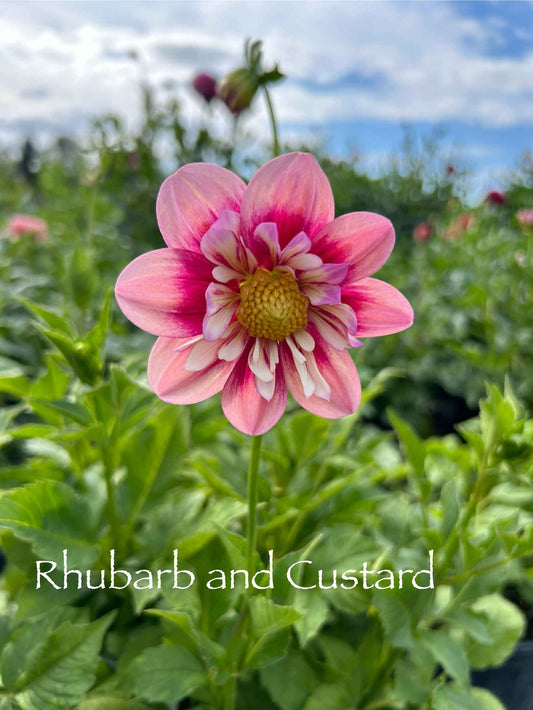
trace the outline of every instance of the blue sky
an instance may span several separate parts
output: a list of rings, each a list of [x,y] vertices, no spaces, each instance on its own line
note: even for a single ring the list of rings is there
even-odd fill
[[[12,145],[17,137],[29,133],[42,140],[59,132],[83,133],[91,117],[105,111],[117,111],[133,124],[139,117],[139,68],[127,56],[133,48],[142,58],[144,71],[163,94],[169,79],[181,100],[186,121],[195,125],[201,118],[202,107],[188,87],[195,70],[208,70],[220,76],[238,65],[245,37],[263,38],[267,61],[278,61],[289,78],[275,89],[274,98],[285,137],[320,136],[339,154],[360,153],[364,164],[374,167],[401,144],[405,124],[421,137],[441,129],[443,146],[458,163],[475,170],[480,189],[496,186],[501,172],[516,165],[525,150],[533,151],[533,2],[338,2],[334,0],[246,0],[199,2],[18,2],[0,2],[0,144]],[[268,123],[261,103],[247,120],[247,128],[260,137],[268,137]],[[214,130],[228,131],[229,121],[221,108],[212,119]]]

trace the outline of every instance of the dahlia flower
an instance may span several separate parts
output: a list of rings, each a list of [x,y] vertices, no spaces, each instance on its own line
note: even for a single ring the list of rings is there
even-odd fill
[[[429,222],[422,222],[417,225],[413,231],[413,239],[416,241],[425,241],[431,237],[433,233],[433,225]]]
[[[384,264],[394,245],[394,231],[389,219],[369,212],[351,213],[334,219],[334,202],[329,182],[314,158],[308,154],[291,152],[266,163],[247,185],[228,170],[209,164],[187,164],[163,182],[157,201],[157,220],[167,247],[139,256],[122,271],[115,286],[116,298],[124,314],[137,326],[158,337],[148,361],[149,385],[162,400],[178,404],[196,403],[222,391],[222,410],[236,428],[252,436],[266,432],[279,420],[286,406],[287,390],[300,405],[320,417],[335,418],[355,412],[361,399],[358,373],[347,349],[360,346],[359,338],[392,334],[410,326],[414,315],[408,301],[392,286],[370,276]]]
[[[21,214],[19,215],[14,215],[9,221],[7,225],[7,231],[9,235],[14,241],[18,241],[22,236],[31,235],[36,242],[45,242],[48,229],[47,224],[43,219],[28,215]]]
[[[496,206],[500,206],[505,203],[507,198],[505,194],[501,191],[493,190],[486,195],[485,202],[492,205]]]
[[[525,228],[533,227],[533,209],[521,209],[516,212],[516,218],[520,225]]]

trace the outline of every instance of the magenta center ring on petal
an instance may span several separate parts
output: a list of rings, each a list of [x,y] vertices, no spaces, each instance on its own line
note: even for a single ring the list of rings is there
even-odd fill
[[[268,271],[262,268],[257,268],[254,274],[240,284],[241,301],[237,311],[237,319],[248,331],[254,337],[282,341],[295,331],[304,328],[307,324],[308,298],[302,293],[294,276],[290,272],[276,270]]]

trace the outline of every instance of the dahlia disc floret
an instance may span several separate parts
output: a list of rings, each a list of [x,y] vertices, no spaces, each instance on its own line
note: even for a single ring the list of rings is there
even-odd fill
[[[334,219],[334,203],[329,181],[314,158],[307,153],[289,153],[269,161],[254,176],[248,186],[228,170],[206,163],[185,165],[163,183],[157,201],[157,221],[167,247],[138,257],[121,272],[114,291],[122,311],[135,325],[158,337],[147,364],[150,387],[164,401],[183,405],[204,400],[221,391],[223,412],[236,428],[250,435],[263,434],[279,420],[286,406],[287,392],[306,410],[326,418],[338,418],[356,411],[361,393],[357,370],[347,350],[362,344],[358,339],[395,333],[412,325],[413,313],[408,301],[393,286],[369,276],[382,267],[394,245],[394,231],[389,219],[369,212],[351,213]]]

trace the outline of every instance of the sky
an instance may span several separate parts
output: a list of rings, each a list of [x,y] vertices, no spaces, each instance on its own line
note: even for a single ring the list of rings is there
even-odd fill
[[[12,146],[21,136],[30,135],[42,141],[59,134],[83,135],[92,117],[108,111],[120,113],[131,126],[139,119],[139,80],[145,76],[162,92],[171,90],[181,99],[185,122],[194,125],[203,120],[201,103],[189,87],[195,71],[208,71],[220,76],[239,65],[245,38],[263,39],[266,64],[278,62],[288,78],[274,88],[273,96],[283,138],[319,137],[338,155],[361,154],[363,164],[371,169],[400,147],[406,126],[419,138],[439,132],[443,148],[459,164],[474,171],[481,186],[494,187],[504,171],[517,165],[525,150],[533,151],[533,2],[414,2],[364,2],[328,0],[254,0],[173,2],[141,1],[26,2],[0,0],[0,146]],[[246,127],[260,137],[268,138],[268,122],[263,104],[259,102]],[[212,119],[218,130],[229,130],[229,120],[221,107]],[[139,62],[131,61],[132,50],[141,58]]]

